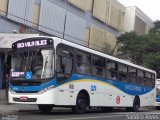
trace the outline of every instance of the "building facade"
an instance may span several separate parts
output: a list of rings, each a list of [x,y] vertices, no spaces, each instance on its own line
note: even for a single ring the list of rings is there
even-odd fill
[[[139,34],[143,34],[147,33],[150,28],[153,27],[153,22],[142,12],[137,8],[131,8],[133,7],[126,8],[116,0],[0,0],[0,33],[11,33],[16,30],[19,33],[32,33],[36,34],[52,36],[56,36],[91,48],[100,51],[110,54],[116,54],[115,50],[116,42],[116,37],[125,32],[135,31]],[[5,48],[0,48],[0,67],[5,66],[1,64],[4,63],[4,54]],[[0,74],[1,77],[2,71],[1,69]],[[0,78],[0,82],[4,78]],[[3,42],[1,37],[0,42]]]
[[[86,46],[95,49],[105,52],[111,52],[114,47],[116,43],[116,36],[120,35],[121,31],[123,31],[123,23],[124,19],[125,7],[115,0],[1,0],[0,9],[0,25],[5,27],[5,29],[0,28],[0,32],[10,32],[13,30],[17,30],[21,33],[37,33],[36,29],[43,34],[45,33],[48,35],[60,37]]]
[[[131,7],[127,7],[126,10],[124,18],[124,32],[126,32],[135,31],[138,35],[142,35],[147,34],[150,29],[153,28],[154,25],[152,20],[138,8],[134,6],[129,6]]]

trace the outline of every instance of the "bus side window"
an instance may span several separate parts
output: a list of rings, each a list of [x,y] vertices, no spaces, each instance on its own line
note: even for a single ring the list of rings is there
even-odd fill
[[[57,75],[58,83],[60,83],[69,77],[72,72],[73,60],[70,58],[59,56],[57,58]]]
[[[155,86],[155,74],[152,74],[152,77],[151,82],[152,80],[151,87],[154,88]]]
[[[73,68],[73,54],[69,51],[71,51],[70,48],[71,47],[66,46],[62,46],[64,45],[60,46],[57,50],[57,55],[58,53],[57,57],[56,64],[57,77],[57,81],[58,83],[62,83],[64,81],[71,75]]]
[[[152,74],[148,72],[145,72],[145,76],[146,86],[151,87],[152,87]]]
[[[106,75],[107,79],[117,80],[118,76],[117,70],[118,68],[118,64],[116,62],[109,60],[107,60],[107,66],[106,70],[107,68]]]
[[[140,70],[137,70],[137,78],[138,76],[137,82],[138,84],[145,85],[145,84],[144,71]]]
[[[91,75],[91,55],[88,54],[84,52],[80,51],[77,50],[76,60],[77,58],[76,63],[76,69],[77,73],[81,74],[90,75]]]
[[[128,78],[128,82],[134,83],[138,83],[137,79],[138,81],[137,76],[137,69],[129,66],[128,69],[128,74],[129,74]]]
[[[67,74],[71,74],[72,68],[72,59],[71,58],[63,57],[62,59],[62,63],[61,67],[62,69],[62,73]]]
[[[127,66],[119,63],[118,65],[119,77],[120,82],[121,81],[125,81],[126,82],[128,78],[127,77],[127,73],[128,69],[127,71]]]
[[[101,77],[105,77],[105,59],[101,57],[97,56],[93,56],[92,59],[92,65],[93,63],[92,71],[94,76]]]

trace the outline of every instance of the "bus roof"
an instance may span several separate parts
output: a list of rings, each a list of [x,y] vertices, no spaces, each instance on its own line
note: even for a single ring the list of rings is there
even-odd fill
[[[95,50],[90,48],[84,47],[86,46],[79,45],[75,43],[65,40],[61,38],[55,37],[41,36],[37,37],[34,38],[43,38],[45,37],[46,38],[51,38],[57,41],[54,42],[55,43],[56,42],[56,44],[62,43],[67,45],[73,47],[73,46],[78,49],[82,49],[82,50],[90,53],[95,54],[99,56],[107,58],[115,61],[118,62],[129,65],[130,66],[138,68],[146,71],[151,72],[156,74],[156,72],[150,69],[137,65],[127,61],[125,61],[121,59],[111,56],[101,52]]]
[[[91,52],[90,53],[98,55],[103,57],[108,58],[115,61],[125,64],[129,65],[130,66],[138,68],[149,72],[156,73],[156,72],[150,69],[137,65],[127,61],[125,61],[121,59],[111,56],[101,52],[88,48],[84,46],[79,45],[65,40],[62,40],[62,44],[63,43],[70,46],[74,46],[76,48],[81,49],[87,52]]]

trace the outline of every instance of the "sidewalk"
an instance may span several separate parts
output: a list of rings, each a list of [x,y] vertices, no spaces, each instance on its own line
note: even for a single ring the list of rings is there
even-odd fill
[[[7,99],[5,93],[5,89],[0,89],[0,115],[11,114],[13,114],[17,112],[19,110],[14,107],[9,105],[6,104],[8,104]]]
[[[5,94],[5,90],[1,89],[0,90],[0,116],[3,115],[9,115],[13,114],[16,115],[19,113],[17,112],[26,111],[38,111],[38,109],[37,105],[19,104],[8,104]],[[71,109],[69,108],[60,108],[57,107],[53,108],[53,110],[58,111],[65,111],[63,110],[67,111],[65,110],[69,111],[67,110],[71,111]],[[153,107],[143,107],[145,108],[140,108],[140,111],[148,111],[154,109]]]
[[[12,114],[16,115],[19,113],[17,112],[26,111],[37,111],[39,110],[37,106],[38,105],[30,105],[26,104],[28,105],[24,104],[8,104],[7,99],[5,93],[5,89],[0,89],[0,116],[3,115],[8,115]],[[52,109],[56,110],[60,111],[58,110],[62,111],[65,110],[69,110],[69,108],[60,108],[56,107]]]
[[[7,100],[6,96],[5,89],[0,89],[0,105],[2,105],[7,104]]]

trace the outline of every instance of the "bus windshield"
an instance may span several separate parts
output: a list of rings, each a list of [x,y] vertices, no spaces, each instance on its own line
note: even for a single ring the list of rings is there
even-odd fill
[[[33,79],[39,79],[50,78],[54,76],[54,50],[52,49],[48,49],[44,48],[46,49],[41,49],[30,51],[20,51],[12,52],[11,72],[11,76],[10,77],[18,78]],[[26,74],[29,73],[29,77],[26,77]]]

